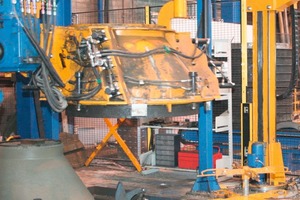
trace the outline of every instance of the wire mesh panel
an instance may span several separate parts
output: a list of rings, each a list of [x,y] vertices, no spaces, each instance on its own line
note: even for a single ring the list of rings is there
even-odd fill
[[[145,8],[143,7],[138,7],[140,8],[121,9],[117,9],[108,11],[108,23],[145,23]]]
[[[84,145],[86,147],[94,147],[99,143],[100,143],[105,136],[108,132],[109,130],[107,126],[102,118],[91,118],[75,117],[74,122],[74,134],[78,134],[80,140]],[[117,119],[110,119],[111,123],[114,124],[117,122]],[[109,141],[111,142],[115,141],[114,137],[111,137]]]
[[[170,1],[168,0],[134,0],[134,4],[132,4],[136,7],[149,6],[159,6],[163,5],[168,2]]]
[[[87,24],[98,23],[98,11],[91,11],[89,12],[83,12],[73,13],[72,16],[72,23],[75,24]]]

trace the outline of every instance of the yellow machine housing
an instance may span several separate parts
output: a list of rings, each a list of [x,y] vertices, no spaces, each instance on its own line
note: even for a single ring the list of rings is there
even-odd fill
[[[70,103],[68,109],[68,115],[95,117],[157,117],[192,114],[197,113],[197,103],[212,100],[219,96],[218,82],[216,77],[208,66],[207,56],[204,51],[200,51],[192,41],[188,33],[180,33],[155,25],[144,25],[140,24],[124,25],[100,24],[89,24],[66,27],[56,27],[53,38],[52,56],[51,61],[60,77],[65,84],[62,92]],[[86,93],[91,93],[95,90],[94,95],[90,96]]]

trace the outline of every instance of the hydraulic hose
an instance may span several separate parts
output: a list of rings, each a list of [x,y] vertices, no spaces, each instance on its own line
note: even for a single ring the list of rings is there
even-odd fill
[[[45,65],[49,71],[49,72],[51,76],[60,87],[64,87],[65,86],[64,84],[56,72],[53,66],[43,49],[42,49],[26,27],[24,26],[22,26],[23,29],[26,34],[41,57],[43,63],[45,63]]]
[[[99,73],[97,69],[93,67],[94,68],[92,68],[98,85],[89,92],[85,94],[77,94],[67,97],[67,100],[72,101],[77,101],[89,99],[96,95],[102,88],[101,78]]]
[[[64,87],[65,86],[64,84],[56,72],[52,64],[44,51],[40,46],[28,29],[27,27],[23,25],[18,16],[16,11],[15,7],[13,7],[14,11],[14,15],[17,20],[19,24],[22,28],[32,44],[37,51],[38,53],[41,57],[43,63],[45,63],[45,66],[48,68],[49,72],[53,78],[60,87]]]
[[[204,50],[196,56],[189,56],[182,53],[172,48],[165,46],[161,48],[157,48],[146,52],[140,53],[134,53],[126,51],[118,50],[104,50],[100,51],[100,53],[102,57],[107,56],[116,56],[134,58],[138,58],[147,57],[154,54],[167,53],[171,53],[175,54],[184,58],[191,59],[195,59],[200,57],[204,54]]]

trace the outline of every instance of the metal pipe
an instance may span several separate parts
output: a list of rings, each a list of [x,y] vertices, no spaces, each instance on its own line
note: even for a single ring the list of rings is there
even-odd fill
[[[248,180],[247,178],[243,180],[243,195],[245,196],[249,196],[249,178]]]
[[[280,42],[285,43],[286,41],[285,40],[284,25],[283,21],[282,12],[278,12],[279,22],[280,36]]]
[[[186,18],[187,16],[187,4],[186,0],[174,0],[174,17],[177,18]]]
[[[287,9],[285,9],[284,12],[284,23],[285,35],[286,41],[289,45],[290,44],[290,40],[289,29],[289,25],[288,18]]]
[[[104,0],[104,23],[109,23],[109,0]]]
[[[146,6],[144,7],[145,13],[145,24],[151,24],[151,19],[150,6]]]

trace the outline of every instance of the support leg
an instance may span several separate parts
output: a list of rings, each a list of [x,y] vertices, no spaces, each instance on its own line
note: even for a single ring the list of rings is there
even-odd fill
[[[140,171],[141,173],[142,169],[139,162],[138,161],[133,154],[124,141],[117,132],[114,132],[113,134],[119,144],[125,153],[131,161],[139,173]]]
[[[98,144],[94,152],[92,152],[92,153],[85,163],[85,166],[89,166],[89,165],[95,157],[98,154],[108,141],[111,136],[114,136],[116,140],[119,144],[125,153],[131,161],[139,173],[140,172],[142,171],[140,164],[133,154],[124,141],[120,136],[117,131],[118,127],[123,123],[125,119],[119,119],[118,123],[114,125],[113,126],[109,120],[110,119],[105,118],[104,120],[107,125],[109,129],[109,131],[100,144]]]
[[[89,157],[86,161],[85,164],[85,166],[89,166],[92,161],[96,156],[102,149],[105,146],[109,139],[112,135],[113,133],[110,131],[96,147],[96,148]]]
[[[198,127],[199,131],[198,136],[199,144],[198,142],[199,158],[199,173],[204,170],[213,168],[213,153],[212,130],[212,102],[207,102],[205,103],[200,103],[199,107],[198,122]],[[215,177],[213,176],[209,176],[211,177],[198,177],[196,180],[192,189],[193,192],[210,192],[215,191],[220,189],[220,188]]]

